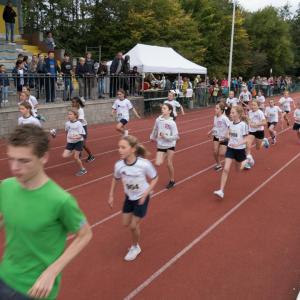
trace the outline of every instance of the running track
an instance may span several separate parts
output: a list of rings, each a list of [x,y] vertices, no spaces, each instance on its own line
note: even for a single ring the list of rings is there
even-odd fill
[[[155,190],[147,217],[142,225],[142,252],[136,261],[128,263],[122,260],[130,243],[130,235],[127,229],[122,228],[120,210],[122,206],[123,196],[121,184],[117,190],[115,207],[112,211],[106,203],[113,166],[118,157],[116,149],[118,138],[113,129],[114,125],[91,126],[89,132],[90,145],[97,159],[87,166],[88,174],[79,178],[75,177],[76,167],[73,162],[62,160],[61,155],[66,140],[62,133],[53,141],[47,171],[51,177],[75,196],[93,226],[94,238],[87,248],[64,272],[62,289],[59,300],[140,299],[269,299],[278,300],[295,299],[299,290],[300,266],[299,254],[300,250],[300,222],[299,213],[300,207],[299,194],[300,146],[296,141],[295,134],[290,128],[283,128],[277,145],[267,150],[253,151],[256,164],[252,171],[239,173],[233,167],[223,201],[215,198],[212,192],[219,187],[220,175],[213,170],[212,145],[207,133],[211,126],[213,115],[213,109],[204,109],[191,112],[177,121],[181,138],[178,144],[175,160],[177,187],[170,191],[163,189],[167,182],[167,171],[165,165],[159,169],[160,180]],[[155,154],[155,144],[148,142],[154,119],[149,118],[130,122],[130,132],[138,137],[152,153],[151,160]],[[9,175],[5,153],[5,148],[2,142],[0,151],[1,180]]]

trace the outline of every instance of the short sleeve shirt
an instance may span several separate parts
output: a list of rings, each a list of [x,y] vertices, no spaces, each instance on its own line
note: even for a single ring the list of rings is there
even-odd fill
[[[129,165],[123,160],[118,161],[115,165],[114,172],[114,176],[117,180],[122,179],[123,184],[125,193],[131,201],[137,200],[141,198],[143,194],[149,186],[147,178],[153,179],[157,176],[157,172],[150,161],[142,158],[138,158],[133,164]]]
[[[298,124],[300,124],[300,109],[297,108],[294,112],[295,123],[296,122]]]
[[[173,113],[176,118],[177,114],[177,108],[180,108],[181,106],[181,105],[178,101],[174,100],[171,101],[167,100],[163,103],[167,103],[170,104],[173,108]]]
[[[217,138],[222,139],[226,138],[228,134],[228,129],[230,124],[230,120],[225,115],[221,115],[220,117],[215,116],[214,119],[213,135]]]
[[[250,123],[252,123],[256,124],[260,123],[264,120],[266,119],[264,113],[260,110],[256,110],[258,111],[249,111],[249,117]],[[251,132],[262,131],[264,130],[264,126],[256,127],[251,127],[249,124],[249,131]]]
[[[242,121],[238,123],[230,122],[229,131],[229,138],[228,147],[231,147],[231,145],[236,145],[242,142],[245,136],[248,135],[248,125],[244,122]],[[245,149],[247,145],[243,144],[237,147],[232,147],[235,149]]]
[[[133,107],[131,101],[127,99],[122,100],[118,99],[114,102],[114,103],[112,107],[115,111],[116,109],[117,116],[117,120],[119,121],[123,119],[129,121],[129,112]]]
[[[291,111],[291,104],[293,101],[293,99],[289,97],[285,98],[286,97],[282,97],[279,101],[279,102],[282,106],[283,111],[287,111],[287,112]]]
[[[18,125],[22,126],[25,125],[30,124],[40,127],[42,127],[40,121],[36,118],[32,116],[31,116],[27,118],[25,118],[21,116],[22,117],[19,117],[18,121]]]
[[[268,106],[267,108],[266,106],[265,115],[267,119],[267,122],[272,123],[278,123],[279,117],[279,112],[282,112],[280,108],[278,106],[274,106],[272,107]]]
[[[83,135],[85,135],[86,134],[82,124],[80,121],[70,122],[72,121],[67,121],[65,125],[65,131],[67,131],[67,142],[70,143],[75,143],[81,141],[83,141]],[[81,137],[78,137],[79,136]]]
[[[3,216],[6,240],[3,259],[0,265],[0,278],[13,288],[21,293],[26,294],[44,270],[56,260],[64,251],[68,233],[77,233],[86,222],[86,218],[78,206],[76,200],[51,180],[46,183],[40,188],[33,190],[24,189],[15,178],[10,178],[1,182],[0,187],[0,211]],[[53,289],[50,295],[47,299],[55,299],[57,294],[61,278],[59,275],[55,281]]]

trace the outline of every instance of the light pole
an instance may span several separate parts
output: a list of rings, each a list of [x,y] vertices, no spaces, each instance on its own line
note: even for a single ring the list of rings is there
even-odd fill
[[[233,0],[233,8],[232,25],[231,36],[230,53],[229,61],[228,78],[228,86],[230,92],[231,85],[231,81],[232,65],[233,47],[234,36],[235,20],[236,1],[237,0]]]

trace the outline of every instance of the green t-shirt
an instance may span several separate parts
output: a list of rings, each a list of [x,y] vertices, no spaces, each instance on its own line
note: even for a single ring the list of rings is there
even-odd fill
[[[3,258],[0,267],[0,278],[10,287],[21,293],[26,294],[44,270],[62,255],[66,245],[67,234],[76,232],[86,223],[86,219],[79,208],[75,199],[54,182],[50,180],[38,189],[32,190],[25,189],[19,184],[15,178],[10,178],[1,182],[0,187],[0,211],[4,218],[6,242]],[[56,279],[53,289],[50,295],[47,299],[56,299],[61,278],[60,274]]]

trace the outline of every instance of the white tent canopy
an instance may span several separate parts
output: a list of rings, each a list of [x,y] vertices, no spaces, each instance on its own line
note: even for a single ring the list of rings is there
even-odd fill
[[[188,60],[179,54],[171,48],[167,47],[163,47],[147,45],[143,44],[138,44],[133,48],[129,52],[124,55],[130,55],[130,65],[131,69],[135,66],[137,66],[139,72],[146,73],[161,73],[202,74],[207,74],[207,69]],[[107,65],[110,66],[111,62]]]

